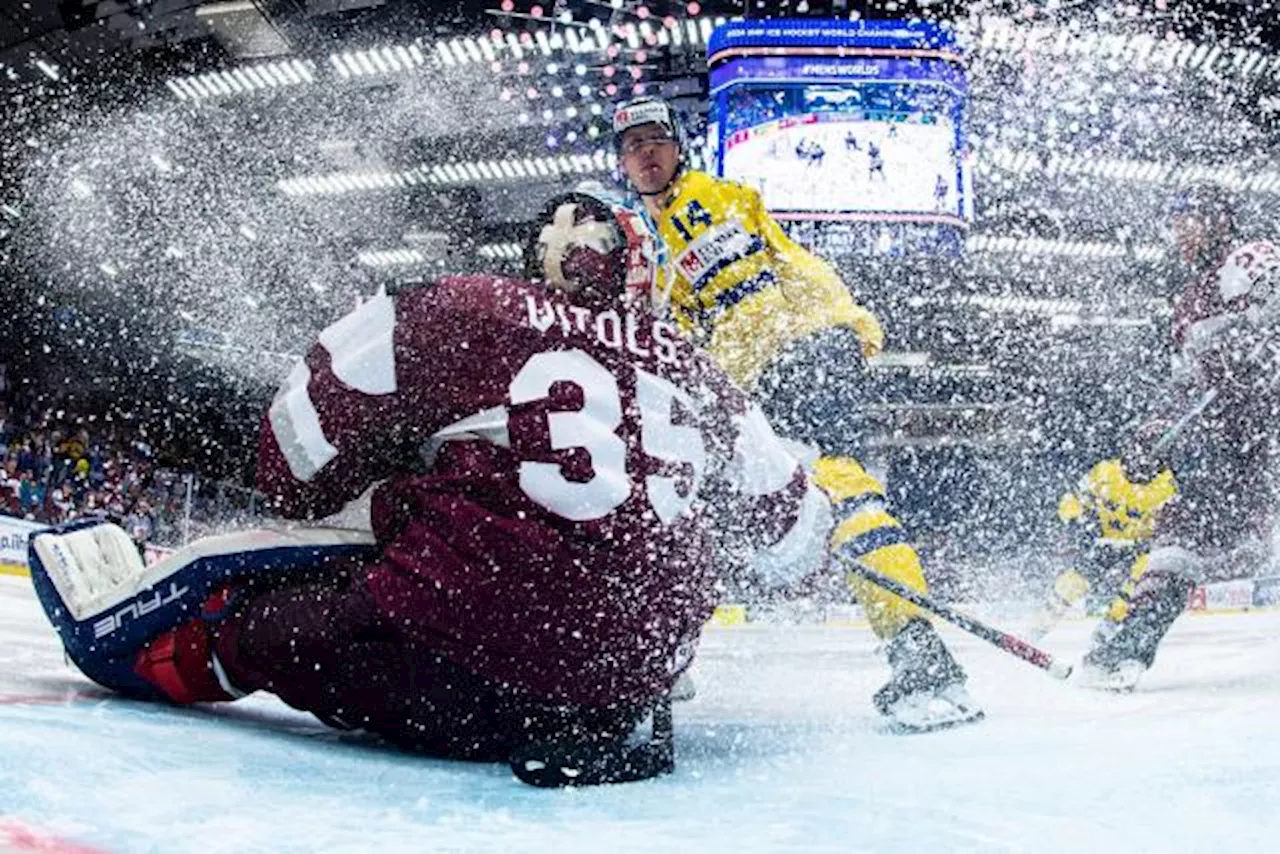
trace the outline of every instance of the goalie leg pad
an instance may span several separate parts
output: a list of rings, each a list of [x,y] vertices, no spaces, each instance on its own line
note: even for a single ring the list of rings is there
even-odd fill
[[[90,678],[106,687],[142,698],[167,697],[133,669],[143,645],[187,622],[201,617],[202,607],[214,592],[232,582],[279,582],[308,573],[322,572],[377,555],[371,534],[341,530],[251,531],[198,540],[151,567],[145,566],[130,537],[116,525],[95,519],[81,520],[33,536],[28,555],[36,594],[72,661]]]

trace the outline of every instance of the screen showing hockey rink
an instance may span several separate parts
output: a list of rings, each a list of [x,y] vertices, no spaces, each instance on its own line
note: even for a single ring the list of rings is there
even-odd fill
[[[914,248],[932,241],[938,246],[955,248],[972,213],[972,190],[964,134],[967,85],[961,57],[950,33],[927,23],[782,21],[728,23],[714,32],[708,48],[713,115],[708,141],[717,175],[759,188],[769,210],[782,222],[840,223],[869,222],[909,227],[863,231],[869,240]],[[811,239],[823,235],[822,229],[807,225],[799,231]]]
[[[922,92],[917,87],[889,85],[846,88],[829,86],[743,87],[730,99],[729,115],[758,117],[781,112],[781,117],[737,128],[724,141],[722,174],[760,189],[770,208],[779,212],[829,213],[834,215],[891,213],[937,215],[941,219],[963,218],[956,125],[951,116],[950,93]]]

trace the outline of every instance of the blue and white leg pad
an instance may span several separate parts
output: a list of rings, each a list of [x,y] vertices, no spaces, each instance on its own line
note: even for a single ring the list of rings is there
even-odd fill
[[[344,529],[251,530],[198,540],[147,568],[129,536],[115,524],[96,520],[79,520],[35,535],[29,545],[29,562],[37,595],[72,661],[89,677],[104,686],[132,694],[155,695],[153,690],[132,673],[133,660],[144,643],[200,614],[204,601],[218,588],[235,580],[305,577],[308,570],[320,571],[345,561],[370,559],[379,554],[371,533]]]

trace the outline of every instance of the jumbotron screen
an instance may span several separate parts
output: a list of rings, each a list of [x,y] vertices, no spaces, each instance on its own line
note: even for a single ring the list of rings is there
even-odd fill
[[[963,229],[971,216],[971,187],[963,134],[967,80],[951,33],[927,23],[777,20],[731,22],[714,32],[708,47],[713,115],[709,138],[717,174],[759,188],[770,211],[782,221],[911,223]]]

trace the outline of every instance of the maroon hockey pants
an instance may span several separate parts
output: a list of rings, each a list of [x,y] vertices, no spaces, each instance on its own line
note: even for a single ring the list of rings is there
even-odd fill
[[[359,574],[354,580],[344,576],[258,594],[238,608],[219,631],[217,653],[230,681],[241,690],[264,690],[334,726],[367,730],[399,746],[443,757],[487,761],[504,761],[515,748],[539,741],[586,736],[623,737],[630,731],[646,710],[633,707],[588,708],[545,701],[461,667],[400,632],[383,617]]]

